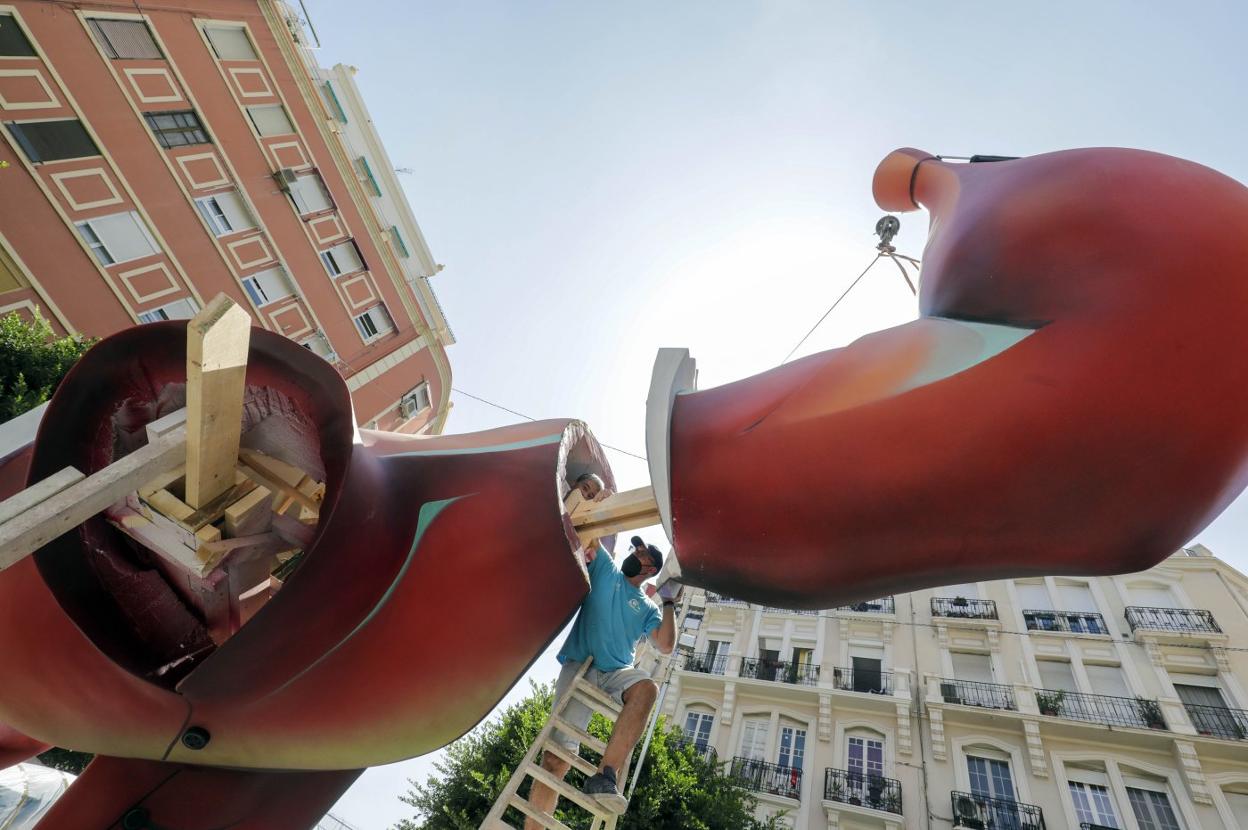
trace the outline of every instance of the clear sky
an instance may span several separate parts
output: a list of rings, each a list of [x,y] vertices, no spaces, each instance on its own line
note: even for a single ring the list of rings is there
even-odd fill
[[[768,369],[777,364],[872,256],[878,211],[869,194],[875,163],[898,145],[939,153],[1025,155],[1072,147],[1116,145],[1156,150],[1196,160],[1248,183],[1242,80],[1248,67],[1242,42],[1248,7],[1229,3],[1193,7],[1161,2],[1061,2],[1042,4],[762,2],[448,2],[305,0],[323,42],[322,64],[351,63],[393,162],[414,172],[401,178],[437,261],[447,267],[434,281],[459,342],[449,350],[457,387],[535,417],[581,417],[609,444],[642,453],[644,404],[654,352],[660,346],[688,346],[698,360],[702,388]],[[914,317],[917,304],[894,270],[875,268],[798,354],[829,348]],[[424,777],[431,765],[427,758],[370,770],[333,811],[364,828],[382,827],[410,813],[397,799],[408,777]],[[1242,499],[1196,539],[1242,569],[1248,567],[1248,499]],[[515,418],[457,394],[447,431],[463,432],[510,423]],[[903,253],[919,256],[925,239],[926,215],[906,214],[897,244]],[[647,482],[644,463],[614,452],[610,458],[623,488]],[[554,677],[554,657],[547,653],[533,668],[537,679]]]

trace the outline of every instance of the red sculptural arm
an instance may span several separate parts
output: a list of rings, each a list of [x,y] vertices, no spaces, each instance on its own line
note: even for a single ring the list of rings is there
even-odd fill
[[[876,198],[888,209],[929,208],[932,232],[924,255],[919,320],[739,382],[674,397],[670,417],[670,526],[685,581],[739,597],[794,607],[828,607],[872,596],[956,582],[1034,574],[1123,572],[1146,568],[1184,544],[1242,491],[1248,476],[1248,361],[1242,360],[1248,323],[1248,239],[1228,229],[1248,225],[1248,189],[1200,165],[1151,153],[1107,149],[1071,151],[991,164],[952,165],[910,149],[890,155],[876,172]]]

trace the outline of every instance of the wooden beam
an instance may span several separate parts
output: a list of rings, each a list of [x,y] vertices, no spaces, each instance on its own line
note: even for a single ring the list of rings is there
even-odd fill
[[[592,539],[619,532],[659,524],[660,518],[653,490],[650,486],[614,494],[600,502],[579,506],[572,517],[574,527],[582,540]]]
[[[75,468],[67,467],[0,502],[0,526],[39,503],[57,494],[85,478],[84,474]]]
[[[223,294],[219,294],[188,323],[187,334],[187,441],[185,502],[194,508],[200,508],[232,486],[240,440],[251,321],[248,314]]]
[[[18,514],[0,526],[0,572],[6,568],[67,532],[126,496],[151,479],[185,462],[186,453],[186,429],[178,428],[117,461]]]
[[[254,490],[225,509],[225,529],[228,536],[235,537],[253,535],[267,531],[271,523],[272,512],[271,508],[272,494],[266,487],[257,486]]]
[[[286,481],[283,468],[290,466],[254,450],[244,449],[239,452],[239,459],[242,463],[242,470],[252,480],[278,494],[293,500],[301,505],[319,513],[320,501],[308,495]]]

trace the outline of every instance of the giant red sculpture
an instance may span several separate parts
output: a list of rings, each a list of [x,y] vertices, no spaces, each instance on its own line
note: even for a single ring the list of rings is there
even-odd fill
[[[1248,190],[1214,171],[1170,156],[1100,148],[981,164],[950,164],[914,150],[896,151],[876,171],[875,198],[885,209],[932,211],[917,321],[736,383],[694,392],[689,361],[661,359],[650,401],[648,445],[658,506],[687,583],[774,605],[818,607],[949,582],[1045,573],[1102,573],[1145,569],[1192,537],[1242,490],[1248,478],[1248,363],[1241,354],[1248,327],[1248,240],[1226,229],[1248,225]],[[303,828],[315,820],[363,767],[410,757],[447,744],[487,714],[573,614],[587,587],[576,535],[561,502],[568,478],[594,471],[613,482],[598,445],[579,421],[549,421],[464,436],[421,438],[353,431],[347,388],[329,365],[277,334],[252,333],[244,443],[320,472],[327,486],[316,535],[299,570],[256,616],[222,643],[212,637],[187,601],[126,539],[98,517],[0,574],[1,763],[53,743],[101,755],[40,827]],[[94,471],[142,443],[143,425],[181,404],[185,360],[182,324],[166,322],[122,332],[93,348],[66,379],[46,413],[31,461],[30,482],[69,464]]]

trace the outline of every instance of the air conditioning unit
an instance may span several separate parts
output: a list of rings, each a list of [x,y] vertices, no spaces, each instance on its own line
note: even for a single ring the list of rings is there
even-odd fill
[[[406,418],[414,416],[418,410],[418,401],[413,397],[401,399],[399,407],[401,415]]]
[[[292,168],[281,168],[273,173],[273,178],[283,192],[289,192],[292,185],[297,181],[297,174]]]

